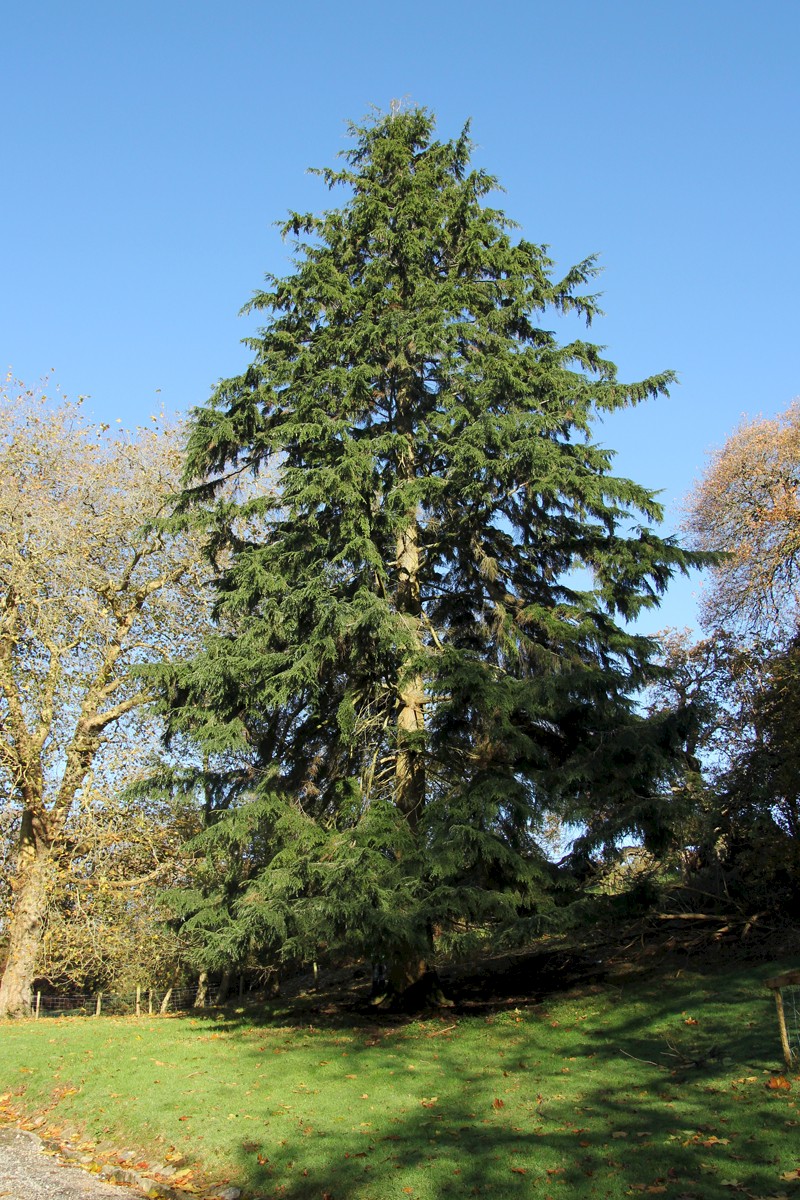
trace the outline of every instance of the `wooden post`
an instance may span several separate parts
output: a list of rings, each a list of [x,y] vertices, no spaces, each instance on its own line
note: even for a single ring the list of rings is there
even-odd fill
[[[148,988],[148,1012],[151,1017],[153,1014],[153,997],[152,988]]]
[[[783,1001],[781,989],[787,986],[800,986],[800,971],[791,971],[767,980],[766,985],[772,990],[775,999],[782,1050],[787,1069],[791,1070],[794,1065],[795,1056],[790,1045],[787,1031]]]
[[[38,1019],[40,1014],[41,992],[39,989],[36,994],[35,1019]]]
[[[141,986],[137,984],[136,989],[136,993],[135,1010],[137,1018],[141,1016]]]
[[[98,1017],[101,1015],[102,1003],[102,992],[99,992],[97,996],[95,1016]]]

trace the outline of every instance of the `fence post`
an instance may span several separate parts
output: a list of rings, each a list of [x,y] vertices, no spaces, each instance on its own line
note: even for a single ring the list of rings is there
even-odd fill
[[[141,986],[137,983],[136,990],[135,1012],[137,1018],[141,1016]]]
[[[800,971],[790,971],[766,981],[766,986],[772,990],[776,1006],[780,1039],[784,1059],[788,1071],[793,1069],[797,1056],[790,1045],[786,1024],[782,993],[781,988],[786,987],[800,987]]]
[[[41,996],[41,992],[39,989],[36,994],[35,1019],[39,1019],[40,1010]]]
[[[103,993],[100,991],[97,995],[95,1016],[98,1017],[101,1015],[102,1001],[102,997]]]

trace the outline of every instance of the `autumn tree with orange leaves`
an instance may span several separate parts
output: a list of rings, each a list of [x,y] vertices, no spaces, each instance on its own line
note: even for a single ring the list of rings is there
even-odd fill
[[[706,824],[716,857],[726,869],[726,893],[733,894],[735,877],[743,893],[763,907],[782,899],[791,908],[800,897],[800,728],[798,717],[800,697],[800,399],[778,416],[743,421],[714,456],[690,498],[687,527],[697,548],[725,552],[712,571],[701,614],[709,638],[679,655],[668,653],[672,687],[685,668],[697,682],[705,671],[705,705],[692,706],[702,728],[697,736],[710,738],[716,747],[708,762],[705,793]]]
[[[690,499],[687,526],[698,549],[727,551],[727,557],[714,569],[703,612],[704,625],[748,635],[790,637],[797,631],[800,603],[800,399],[785,412],[769,419],[762,417],[742,423],[713,458]]]

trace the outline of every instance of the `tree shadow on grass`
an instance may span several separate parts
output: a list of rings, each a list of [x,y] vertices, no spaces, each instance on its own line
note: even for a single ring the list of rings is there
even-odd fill
[[[586,1090],[579,1107],[567,1106],[554,1095],[545,1101],[537,1120],[518,1113],[503,1122],[492,1107],[483,1116],[470,1107],[469,1098],[450,1100],[435,1112],[421,1107],[395,1123],[390,1134],[353,1129],[338,1136],[321,1135],[321,1145],[311,1149],[312,1132],[256,1151],[249,1142],[242,1145],[237,1174],[248,1189],[261,1194],[295,1200],[329,1197],[333,1200],[370,1200],[406,1194],[425,1200],[443,1196],[488,1195],[619,1196],[639,1193],[716,1200],[736,1194],[763,1197],[781,1192],[780,1174],[795,1167],[787,1137],[765,1137],[758,1124],[781,1117],[757,1095],[746,1100],[754,1133],[744,1133],[732,1096],[717,1093],[711,1102],[706,1089],[690,1097],[683,1096],[677,1112],[663,1093],[648,1100],[595,1087]]]
[[[403,1101],[376,1111],[356,1086],[342,1090],[341,1113],[318,1129],[304,1111],[302,1100],[273,1115],[280,1118],[232,1147],[229,1156],[238,1182],[251,1193],[288,1200],[385,1200],[407,1196],[417,1200],[463,1195],[605,1197],[643,1194],[715,1200],[781,1195],[798,1165],[796,1090],[769,1087],[776,1061],[769,996],[761,1008],[757,984],[734,974],[709,980],[671,980],[668,988],[656,980],[616,1006],[599,1003],[601,1020],[591,1015],[593,989],[574,992],[556,1056],[549,1012],[498,1015],[505,1039],[496,1062],[466,1059],[459,1043],[460,1018],[436,1018],[395,1041],[397,1053],[422,1061],[427,1050],[436,1061],[436,1076],[422,1074],[410,1091],[407,1073],[397,1077]],[[375,1041],[364,1035],[349,1044],[349,1079],[356,1080]]]

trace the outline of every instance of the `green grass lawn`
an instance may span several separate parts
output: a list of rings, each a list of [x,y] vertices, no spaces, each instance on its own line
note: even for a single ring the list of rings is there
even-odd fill
[[[446,1014],[421,1020],[383,1022],[336,1016],[294,1019],[290,1010],[163,1018],[51,1019],[1,1025],[0,1084],[7,1105],[25,1114],[46,1113],[48,1125],[71,1129],[98,1146],[131,1147],[149,1161],[184,1155],[194,1170],[188,1186],[230,1181],[252,1194],[296,1200],[437,1200],[441,1197],[613,1197],[642,1194],[684,1198],[778,1197],[799,1194],[790,1176],[800,1179],[800,1078],[780,1079],[780,1050],[772,1000],[762,980],[789,963],[705,974],[685,972],[578,989],[534,1007],[466,1018]]]

